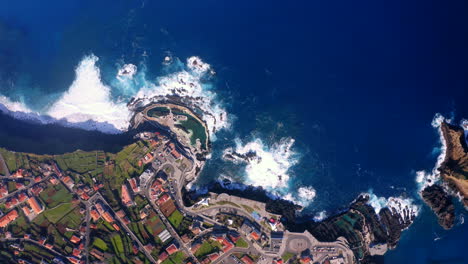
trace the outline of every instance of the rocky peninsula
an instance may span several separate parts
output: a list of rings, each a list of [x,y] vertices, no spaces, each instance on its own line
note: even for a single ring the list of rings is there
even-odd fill
[[[437,216],[439,224],[445,229],[449,229],[454,226],[455,218],[455,209],[452,200],[452,196],[458,196],[466,209],[468,206],[468,150],[465,133],[462,127],[456,126],[444,121],[441,123],[440,128],[446,149],[444,159],[437,170],[440,174],[440,181],[431,183],[420,192],[423,199],[431,208]]]
[[[452,191],[461,196],[464,206],[468,208],[468,148],[463,128],[445,122],[441,125],[441,129],[446,145],[446,155],[444,160],[439,169],[441,178],[448,186]]]
[[[445,229],[450,229],[453,227],[455,220],[455,209],[454,205],[452,201],[452,197],[449,196],[441,186],[437,185],[433,185],[425,188],[421,193],[422,197],[427,204],[431,207],[434,212],[438,217],[438,221],[441,226]]]

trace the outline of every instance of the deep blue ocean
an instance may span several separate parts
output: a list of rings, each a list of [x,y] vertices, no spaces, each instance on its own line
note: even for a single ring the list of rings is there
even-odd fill
[[[468,3],[461,1],[254,1],[99,1],[12,1],[0,0],[0,94],[38,111],[46,109],[69,88],[75,77],[74,69],[85,55],[97,55],[103,82],[111,85],[117,64],[122,61],[145,65],[148,75],[153,79],[166,73],[161,64],[167,53],[182,59],[195,55],[200,57],[217,71],[212,83],[218,99],[232,119],[231,129],[217,132],[213,155],[201,177],[200,184],[216,179],[232,167],[220,159],[220,153],[237,138],[244,142],[261,139],[265,146],[271,146],[288,136],[295,139],[293,149],[297,163],[288,170],[291,188],[306,185],[315,188],[316,196],[305,211],[314,214],[325,210],[329,214],[342,210],[360,193],[371,190],[378,196],[401,196],[413,198],[423,209],[414,224],[404,234],[397,249],[385,254],[386,263],[468,263],[468,258],[465,253],[468,228],[465,223],[445,232],[438,226],[435,216],[418,198],[415,171],[433,169],[440,145],[439,136],[430,123],[437,112],[458,121],[468,117],[467,95],[468,81]],[[114,100],[131,97],[132,93],[112,90]]]

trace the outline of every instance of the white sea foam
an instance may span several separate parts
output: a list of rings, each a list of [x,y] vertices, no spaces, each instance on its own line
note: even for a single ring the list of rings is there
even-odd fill
[[[98,57],[91,55],[85,57],[80,63],[75,70],[76,75],[75,79],[67,92],[65,92],[59,100],[53,104],[47,112],[47,114],[57,119],[64,119],[70,123],[77,123],[81,126],[91,120],[105,124],[110,124],[116,129],[112,130],[107,129],[102,132],[112,133],[118,131],[125,131],[128,127],[131,114],[124,102],[120,102],[116,103],[111,100],[111,88],[103,84],[101,80],[100,71],[96,64]],[[95,129],[103,130],[103,126],[95,127]],[[85,127],[92,130],[94,127]]]
[[[129,126],[129,121],[132,114],[123,99],[117,100],[113,99],[111,95],[112,88],[101,81],[101,73],[96,64],[98,57],[94,55],[84,56],[75,70],[75,79],[67,91],[44,112],[34,112],[21,102],[14,102],[0,95],[0,111],[6,112],[17,118],[37,121],[43,123],[58,123],[68,126],[73,126],[89,130],[99,130],[106,133],[119,133],[127,130]],[[216,97],[209,82],[205,81],[209,77],[211,66],[197,57],[190,57],[185,65],[181,64],[185,69],[159,78],[154,82],[147,80],[144,64],[142,70],[137,71],[137,66],[130,64],[123,65],[118,71],[115,80],[111,81],[112,86],[118,89],[118,93],[127,97],[131,96],[149,104],[157,96],[162,97],[173,95],[185,98],[185,101],[198,108],[203,112],[202,117],[206,122],[213,140],[214,134],[219,130],[230,126],[226,111],[216,101]]]
[[[464,119],[462,119],[460,123],[460,125],[463,129],[464,131],[465,141],[468,145],[468,120]]]
[[[290,149],[294,143],[294,139],[290,138],[284,138],[271,146],[265,146],[262,141],[262,140],[258,138],[244,145],[239,139],[235,139],[236,147],[234,148],[229,148],[225,150],[224,154],[235,153],[239,155],[246,155],[250,153],[256,153],[247,159],[238,159],[239,161],[246,162],[245,175],[246,173],[246,183],[255,186],[260,186],[267,189],[284,188],[288,187],[289,176],[288,171],[291,167],[297,163],[297,159],[294,156],[294,152]]]
[[[24,103],[16,101],[12,101],[8,98],[4,96],[0,96],[0,104],[4,106],[2,107],[0,107],[0,110],[6,112],[10,111],[13,112],[17,112],[30,113],[32,112]]]
[[[313,217],[314,221],[315,221],[317,222],[322,221],[328,217],[327,212],[325,211],[321,211],[319,212]]]
[[[12,116],[17,119],[24,120],[32,121],[38,123],[46,124],[56,122],[56,120],[48,116],[42,115],[38,112],[32,110],[26,106],[23,102],[19,101],[13,101],[8,98],[4,96],[0,96],[0,111],[4,113]]]
[[[438,132],[441,145],[440,149],[438,149],[439,154],[435,165],[431,172],[426,172],[425,170],[417,171],[416,174],[416,182],[418,185],[419,193],[425,188],[432,185],[438,181],[440,177],[440,174],[438,170],[445,158],[446,154],[446,144],[441,128],[441,124],[445,121],[450,123],[452,121],[448,119],[441,115],[442,114],[437,113],[432,120],[431,124]]]
[[[297,153],[292,150],[294,139],[290,138],[283,138],[278,142],[271,145],[272,146],[265,145],[261,139],[257,138],[245,144],[239,139],[235,139],[236,146],[225,149],[223,155],[223,159],[239,164],[245,164],[245,175],[244,184],[262,188],[268,191],[272,196],[293,202],[306,208],[312,202],[316,196],[316,192],[314,188],[310,186],[300,186],[296,189],[290,185],[290,168],[298,163]]]
[[[116,78],[120,79],[129,78],[127,79],[132,79],[133,77],[137,72],[137,66],[133,64],[124,64],[118,71]]]
[[[405,210],[407,210],[410,216],[417,216],[420,211],[420,206],[414,204],[414,200],[410,198],[396,197],[391,197],[387,198],[383,197],[378,197],[371,190],[367,193],[363,194],[368,196],[369,198],[368,204],[372,206],[377,214],[384,208],[388,208],[397,213],[403,218],[405,217]]]
[[[227,117],[227,113],[217,102],[216,94],[212,90],[211,84],[204,81],[207,76],[208,72],[211,67],[209,64],[205,63],[198,57],[190,57],[187,61],[186,70],[179,71],[157,79],[156,83],[148,82],[139,90],[135,97],[146,103],[151,102],[153,98],[169,96],[173,95],[187,99],[195,106],[204,112],[202,117],[207,124],[211,136],[221,129],[225,129],[230,127],[230,123]]]
[[[304,186],[306,187],[300,187],[298,190],[298,197],[305,202],[312,202],[316,196],[316,192],[314,188],[309,186]]]

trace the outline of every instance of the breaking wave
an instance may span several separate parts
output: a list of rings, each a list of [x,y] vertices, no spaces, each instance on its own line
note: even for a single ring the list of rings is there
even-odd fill
[[[243,184],[257,187],[261,187],[271,193],[273,196],[294,202],[296,204],[306,207],[313,201],[316,196],[316,192],[314,188],[310,186],[301,186],[293,187],[290,181],[290,169],[299,162],[298,154],[291,149],[295,141],[291,138],[283,138],[278,142],[271,145],[272,146],[265,145],[261,139],[257,138],[245,144],[239,139],[235,139],[236,146],[225,149],[223,155],[223,159],[238,164],[245,164]]]
[[[319,212],[313,217],[314,221],[318,222],[322,221],[328,217],[327,212],[325,211],[321,211]]]
[[[47,111],[48,115],[57,119],[64,119],[71,123],[81,123],[90,120],[99,122],[112,124],[118,130],[123,131],[127,129],[131,117],[131,113],[126,106],[126,102],[118,102],[114,103],[111,98],[111,88],[102,83],[100,71],[96,64],[98,57],[91,55],[84,58],[80,63],[76,69],[76,78],[67,92],[65,92],[59,100],[53,104],[51,108]],[[102,131],[106,133],[111,131]]]
[[[416,184],[417,182],[419,193],[425,188],[434,184],[439,180],[440,174],[438,170],[445,158],[446,154],[446,143],[441,130],[441,125],[444,121],[449,122],[452,120],[447,119],[443,116],[441,114],[437,113],[434,117],[431,123],[432,127],[437,129],[439,136],[439,140],[442,146],[436,150],[439,154],[435,165],[431,172],[428,172],[424,170],[418,171],[416,173]]]
[[[284,138],[271,146],[265,146],[261,139],[258,138],[244,145],[239,139],[235,139],[236,147],[234,148],[227,148],[224,152],[223,156],[226,160],[229,154],[231,161],[246,163],[245,171],[246,177],[246,183],[254,186],[273,189],[278,188],[287,188],[290,176],[288,172],[291,167],[297,164],[298,160],[291,148],[294,143],[294,139],[290,138]]]
[[[409,210],[409,214],[416,216],[420,213],[420,206],[413,204],[414,200],[410,198],[396,197],[391,197],[387,198],[383,197],[379,197],[374,194],[372,190],[367,193],[362,194],[369,197],[368,204],[372,206],[377,215],[384,208],[388,208],[396,212],[404,218],[405,215],[404,210]]]
[[[96,64],[99,59],[95,54],[84,57],[75,69],[75,79],[69,88],[57,101],[52,103],[46,110],[38,112],[30,109],[24,103],[11,101],[6,96],[0,96],[0,111],[7,113],[18,119],[34,121],[45,124],[52,123],[76,127],[88,130],[98,130],[105,133],[121,133],[128,129],[132,111],[127,105],[127,98],[132,97],[145,103],[149,103],[153,100],[159,100],[170,95],[185,98],[195,107],[203,112],[202,116],[206,123],[212,136],[219,130],[230,126],[226,111],[216,101],[216,96],[208,79],[214,72],[209,64],[205,63],[198,57],[190,57],[180,71],[158,78],[155,82],[147,81],[145,67],[140,70],[134,64],[124,64],[118,70],[114,80],[110,81],[110,86],[103,83],[100,70]],[[118,95],[123,95],[124,98],[114,99]]]
[[[138,99],[144,104],[150,103],[156,98],[171,96],[176,96],[187,99],[187,103],[192,105],[201,110],[203,119],[207,124],[211,137],[218,131],[222,129],[226,129],[230,127],[230,123],[227,117],[227,114],[220,104],[216,103],[218,99],[214,92],[211,83],[207,81],[214,73],[210,65],[204,62],[199,57],[189,57],[187,61],[185,69],[159,78],[155,83],[145,81],[143,86],[134,97]]]

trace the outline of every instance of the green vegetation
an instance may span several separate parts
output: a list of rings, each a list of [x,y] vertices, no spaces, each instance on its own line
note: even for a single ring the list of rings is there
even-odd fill
[[[162,264],[175,264],[184,263],[186,258],[185,254],[181,251],[177,251],[179,252],[175,253],[169,257],[169,258],[162,262]]]
[[[43,212],[45,217],[52,223],[56,223],[63,217],[70,212],[74,208],[72,204],[70,203],[63,203],[65,204],[61,204],[54,208],[47,210]]]
[[[229,205],[240,208],[240,207],[239,205],[229,201],[219,201],[221,202],[217,202],[216,204],[221,205]]]
[[[33,260],[33,263],[39,263],[43,260],[51,263],[53,258],[54,258],[54,255],[52,254],[47,250],[41,247],[31,243],[28,242],[24,244],[24,250],[20,252],[20,257],[25,258],[27,258]]]
[[[164,230],[166,229],[165,225],[164,224],[156,214],[156,213],[152,211],[150,215],[148,217],[145,224],[145,227],[149,234],[156,236]]]
[[[81,173],[81,174],[87,172],[95,170],[98,165],[98,159],[97,161],[98,152],[96,151],[90,152],[86,152],[79,150],[74,152],[61,155],[56,157],[59,166],[61,165],[61,170],[70,170],[74,172]]]
[[[203,222],[202,226],[203,224],[203,227],[208,228],[210,228],[214,226],[213,224],[207,222]]]
[[[242,206],[248,213],[252,213],[254,210],[252,207],[242,204]]]
[[[115,235],[111,237],[111,242],[115,253],[121,257],[122,259],[126,258],[124,257],[124,253],[125,253],[123,244],[121,236],[119,234],[115,234]]]
[[[10,193],[11,193],[17,190],[16,187],[16,182],[12,181],[8,181],[7,186],[9,194]]]
[[[108,246],[106,242],[100,238],[95,237],[93,242],[92,245],[96,247],[100,250],[105,252],[106,251],[108,250]]]
[[[285,252],[287,253],[283,254],[281,258],[283,259],[284,263],[287,263],[293,256],[294,258],[294,254],[289,252]]]
[[[168,108],[166,107],[157,107],[150,109],[147,114],[148,116],[153,117],[159,117],[168,115],[170,112]]]
[[[70,203],[73,197],[72,195],[66,188],[63,184],[59,183],[60,184],[54,185],[50,184],[44,191],[40,193],[40,197],[46,205],[47,208],[53,208],[63,203]]]
[[[214,252],[217,252],[219,247],[212,242],[208,241],[204,241],[199,249],[194,254],[197,258],[205,256]]]
[[[180,225],[182,221],[183,217],[179,210],[176,210],[170,215],[168,219],[171,224],[177,229]]]
[[[244,239],[240,238],[238,239],[240,240],[236,241],[235,246],[237,247],[244,248],[248,248],[248,244]]]
[[[69,228],[74,229],[78,229],[81,223],[83,215],[80,212],[80,208],[78,207],[74,207],[74,209],[72,210],[61,219],[60,220],[58,223],[59,225],[66,226]]]
[[[138,176],[144,171],[145,167],[138,164],[140,159],[152,150],[146,141],[138,141],[124,148],[121,152],[114,154],[101,151],[78,151],[61,155],[42,155],[26,154],[11,152],[0,148],[0,152],[5,159],[8,167],[1,165],[0,174],[5,174],[6,168],[12,173],[23,167],[34,175],[42,175],[40,168],[43,162],[50,164],[55,162],[65,176],[71,177],[75,184],[82,184],[92,188],[97,183],[103,183],[104,187],[101,192],[109,202],[115,202],[115,207],[120,207],[120,185],[130,177]],[[44,189],[37,197],[46,209],[29,223],[19,207],[19,216],[14,222],[6,227],[5,231],[11,232],[14,237],[21,237],[25,234],[31,234],[31,238],[35,240],[46,238],[48,243],[53,243],[54,249],[61,254],[69,257],[76,246],[69,241],[73,235],[78,235],[77,231],[83,223],[84,214],[79,212],[84,209],[78,200],[74,200],[75,195],[67,189],[65,185],[60,182],[55,185],[48,182],[42,185]],[[100,219],[95,228],[92,228],[90,236],[94,239],[90,247],[107,253],[106,258],[107,263],[133,263],[138,259],[146,263],[150,263],[141,252],[134,254],[132,248],[133,242],[127,235],[114,229],[112,225]],[[131,227],[140,240],[155,245],[153,252],[157,257],[161,248],[161,241],[155,236],[165,229],[164,225],[155,213],[149,221],[138,221],[132,222]],[[20,257],[24,258],[33,263],[40,263],[41,259],[48,263],[53,261],[47,256],[51,252],[41,247],[35,248],[34,244],[26,246],[26,242],[24,242],[26,250],[20,253]],[[148,201],[139,195],[134,198],[138,206],[127,210],[134,210],[130,213],[139,216],[139,211],[147,205]],[[174,262],[183,263],[185,258],[184,254],[175,254],[169,258]],[[0,250],[0,261],[14,258],[11,253]],[[172,220],[174,225],[182,225],[184,218],[174,214]],[[15,182],[11,181],[8,187],[12,190],[16,189]],[[97,261],[96,257],[90,256],[91,261]]]
[[[176,126],[180,128],[186,132],[187,133],[191,133],[191,144],[194,145],[196,144],[196,140],[199,139],[202,145],[202,149],[206,149],[207,139],[207,135],[205,129],[205,127],[195,118],[191,115],[179,110],[175,108],[170,109],[174,115],[179,115],[186,116],[188,120],[180,120]]]
[[[21,236],[29,232],[29,226],[27,222],[26,218],[23,213],[24,212],[19,212],[19,217],[14,220],[8,227],[10,232],[11,231],[12,232],[14,236]]]

